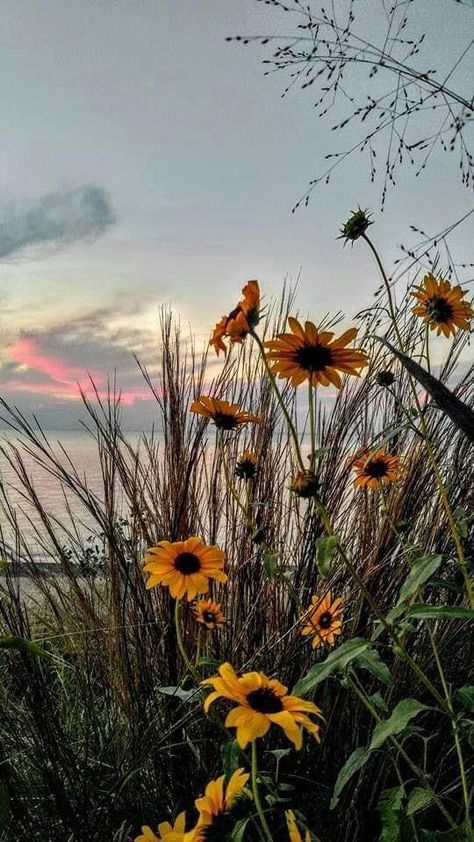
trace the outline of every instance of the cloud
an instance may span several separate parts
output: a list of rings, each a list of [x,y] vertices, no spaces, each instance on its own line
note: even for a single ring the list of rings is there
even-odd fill
[[[4,351],[0,374],[0,391],[5,400],[16,403],[19,396],[24,395],[22,406],[36,411],[38,407],[53,414],[58,402],[71,407],[71,415],[77,414],[80,404],[80,388],[91,400],[97,395],[106,402],[110,386],[117,376],[117,392],[121,393],[122,406],[138,409],[153,401],[154,397],[138,369],[132,353],[137,353],[144,363],[156,364],[156,345],[154,333],[131,327],[117,328],[114,322],[121,313],[109,307],[92,311],[67,322],[58,323],[40,331],[20,333]],[[145,416],[149,417],[150,412],[146,409]]]
[[[30,246],[47,244],[63,246],[86,239],[93,239],[103,234],[116,220],[106,191],[97,185],[88,184],[69,191],[65,190],[45,195],[35,200],[25,200],[4,205],[0,210],[0,258],[15,254]]]

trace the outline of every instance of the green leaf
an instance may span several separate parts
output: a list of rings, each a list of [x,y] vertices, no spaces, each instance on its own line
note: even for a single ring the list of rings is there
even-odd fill
[[[444,832],[423,830],[419,831],[420,842],[469,842],[468,830],[465,823],[461,825]]]
[[[236,739],[230,739],[221,745],[221,755],[223,767],[223,771],[227,779],[239,766],[240,749]]]
[[[434,619],[438,620],[449,619],[474,620],[474,609],[465,607],[447,605],[435,606],[423,604],[414,604],[409,609],[408,614],[417,619]]]
[[[401,838],[401,827],[402,803],[405,796],[404,785],[384,790],[381,794],[378,801],[377,809],[380,814],[382,823],[382,832],[379,838],[379,842],[400,842]]]
[[[432,796],[428,789],[421,787],[415,787],[410,794],[407,805],[406,812],[408,816],[412,816],[415,813],[425,808],[432,800]]]
[[[320,573],[324,578],[328,578],[331,572],[333,558],[336,550],[340,542],[340,536],[332,534],[332,535],[319,537],[316,541],[316,562]]]
[[[3,649],[21,651],[33,655],[47,657],[51,657],[49,653],[33,642],[20,637],[0,637],[0,649]]]
[[[196,688],[188,690],[185,690],[178,686],[164,686],[157,688],[158,692],[164,695],[171,696],[185,702],[196,702],[200,701],[202,693],[202,688]]]
[[[442,555],[433,555],[431,556],[424,556],[418,559],[413,565],[406,579],[401,587],[399,597],[399,602],[405,602],[422,587],[438,569],[442,561]]]
[[[293,689],[294,695],[305,695],[330,675],[336,672],[343,670],[353,660],[367,650],[370,646],[370,642],[361,638],[353,638],[332,651],[323,662],[314,665],[297,683]]]
[[[270,581],[274,581],[277,575],[279,563],[278,555],[274,553],[266,552],[263,558],[263,564],[266,574]]]
[[[343,789],[357,771],[363,767],[369,758],[370,754],[369,750],[364,747],[359,747],[350,755],[340,770],[334,787],[333,796],[331,800],[330,809],[334,809],[337,805]]]
[[[355,663],[355,667],[361,668],[366,670],[383,683],[389,687],[393,682],[392,676],[389,668],[382,660],[376,650],[369,649],[356,659]]]
[[[455,691],[454,696],[460,703],[463,707],[470,711],[474,711],[474,686],[470,685],[471,686],[467,685],[461,688],[460,688]]]
[[[249,821],[249,817],[245,819],[242,819],[236,823],[232,832],[231,836],[232,842],[240,842],[244,841],[246,828]]]
[[[368,697],[374,706],[382,710],[383,712],[388,713],[389,709],[385,701],[379,692],[376,692]]]
[[[465,510],[459,505],[454,511],[454,515],[456,522],[460,535],[464,538],[468,538],[469,530],[469,521]]]
[[[427,709],[427,706],[416,700],[411,698],[405,698],[397,704],[389,718],[377,724],[374,730],[369,748],[373,750],[380,747],[388,737],[396,735],[402,732],[410,721],[414,718],[421,712]]]
[[[204,667],[211,667],[217,671],[223,662],[213,657],[204,656],[199,659],[199,666]]]

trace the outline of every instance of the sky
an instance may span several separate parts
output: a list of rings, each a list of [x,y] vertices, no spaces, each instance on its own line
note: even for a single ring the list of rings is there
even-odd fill
[[[348,143],[330,130],[333,120],[318,119],[309,93],[296,89],[283,99],[284,77],[263,74],[268,48],[226,42],[226,35],[287,33],[289,20],[257,0],[44,0],[3,0],[0,73],[3,130],[0,136],[0,323],[4,342],[0,351],[0,395],[26,412],[35,412],[47,429],[74,428],[81,413],[77,382],[88,388],[88,371],[103,395],[115,370],[132,428],[148,425],[155,410],[132,355],[137,353],[153,374],[159,365],[159,307],[167,304],[203,347],[215,322],[235,304],[245,280],[258,278],[267,301],[279,295],[285,278],[298,282],[298,307],[317,321],[327,312],[345,311],[348,318],[370,301],[379,280],[369,256],[362,248],[343,248],[337,237],[340,226],[357,205],[374,210],[373,234],[390,266],[401,242],[412,242],[411,224],[433,234],[470,209],[473,194],[460,187],[452,157],[438,153],[419,179],[406,167],[380,214],[380,183],[371,184],[367,162],[361,156],[351,157],[328,184],[314,192],[309,206],[292,214],[291,209],[324,164],[324,155]],[[468,42],[474,12],[449,0],[417,0],[413,20],[414,31],[428,30],[428,65],[447,69]],[[376,15],[380,0],[359,0],[363,27],[374,38],[380,37]],[[473,225],[455,234],[458,260],[468,262]],[[450,82],[464,91],[474,68],[469,55]],[[448,14],[451,37],[445,37]]]

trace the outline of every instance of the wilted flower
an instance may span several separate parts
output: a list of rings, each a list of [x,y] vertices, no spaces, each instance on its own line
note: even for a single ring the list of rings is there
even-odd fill
[[[361,237],[366,231],[370,224],[373,224],[369,217],[369,212],[360,208],[356,211],[353,211],[351,216],[343,226],[342,225],[340,238],[344,238],[347,242],[349,240],[354,241]]]
[[[294,477],[290,486],[290,490],[297,496],[305,499],[317,496],[318,490],[318,483],[316,475],[310,469],[305,471],[299,471]]]
[[[191,404],[190,411],[211,419],[217,428],[225,430],[230,430],[247,423],[260,423],[260,419],[256,416],[241,409],[238,404],[233,404],[227,401],[218,399],[208,396],[201,396]]]
[[[260,318],[260,293],[258,281],[252,279],[242,288],[243,298],[230,314],[222,317],[215,327],[209,344],[213,346],[218,356],[221,350],[226,354],[228,349],[223,339],[228,338],[233,343],[241,343],[252,329],[257,326]]]
[[[255,479],[258,469],[258,460],[255,454],[251,451],[246,450],[238,459],[235,468],[235,475],[241,479],[250,480]]]

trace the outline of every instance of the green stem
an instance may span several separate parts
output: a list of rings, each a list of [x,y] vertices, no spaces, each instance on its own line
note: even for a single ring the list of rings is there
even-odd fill
[[[267,823],[262,806],[258,788],[258,769],[257,746],[257,742],[255,739],[252,743],[252,751],[251,774],[253,796],[256,808],[265,837],[269,842],[273,842],[273,838]]]
[[[443,506],[447,516],[452,536],[456,547],[458,562],[465,584],[470,606],[474,608],[474,589],[468,572],[467,565],[461,538],[439,469],[434,454],[425,420],[424,413],[419,400],[417,390],[412,376],[408,373],[408,377],[418,414],[420,425],[428,455]],[[389,310],[391,320],[401,352],[405,353],[403,340],[398,326],[395,307],[389,280],[376,248],[365,232],[362,237],[368,245],[374,256],[386,290]]]
[[[437,806],[451,827],[457,827],[456,823],[439,798],[430,785],[425,774],[411,759],[403,747],[394,736],[390,736],[389,740],[422,784],[424,788],[428,790],[433,801]],[[347,673],[346,676],[350,685],[362,703],[378,723],[383,721],[370,701],[366,696],[364,691],[356,682],[353,676]]]
[[[266,373],[270,381],[277,399],[286,421],[295,446],[295,452],[299,467],[304,473],[306,469],[302,458],[300,444],[294,425],[284,401],[273,373],[267,359],[264,346],[258,335],[252,330],[251,335],[258,345]]]
[[[176,636],[178,648],[188,672],[192,675],[198,685],[200,682],[200,676],[191,662],[186,652],[182,638],[181,627],[181,601],[177,598],[175,601],[175,610],[174,615]]]
[[[308,379],[308,397],[309,409],[310,431],[311,442],[310,465],[310,470],[314,472],[316,447],[316,428],[315,417],[314,394],[314,389],[311,380],[311,375]]]

